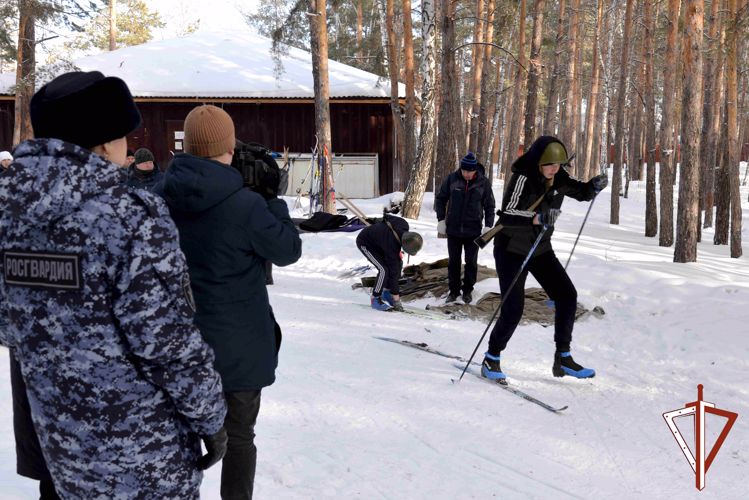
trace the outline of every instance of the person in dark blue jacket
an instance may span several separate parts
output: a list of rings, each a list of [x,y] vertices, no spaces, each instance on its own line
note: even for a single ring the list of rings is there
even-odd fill
[[[492,227],[494,220],[495,202],[490,183],[473,154],[469,152],[460,162],[460,169],[448,175],[435,197],[435,209],[438,221],[438,233],[446,234],[448,242],[448,269],[449,293],[446,302],[454,302],[460,294],[461,289],[463,301],[467,304],[472,301],[472,293],[477,277],[477,263],[479,247],[473,242],[482,232]],[[461,259],[464,250],[465,254],[465,271],[461,288]]]
[[[194,108],[184,121],[184,143],[186,154],[177,154],[166,171],[164,181],[155,191],[165,199],[179,232],[180,245],[186,257],[196,306],[195,322],[216,356],[215,366],[222,379],[228,409],[225,425],[229,436],[227,452],[223,461],[221,484],[221,498],[248,499],[252,497],[257,452],[254,442],[254,429],[260,406],[261,389],[274,383],[281,337],[280,329],[275,320],[266,289],[266,261],[282,267],[296,262],[301,257],[302,243],[284,201],[277,198],[278,177],[263,180],[255,192],[246,187],[241,173],[231,166],[235,143],[235,129],[231,117],[219,107],[205,105]]]
[[[501,351],[505,349],[522,317],[524,306],[524,286],[529,271],[555,303],[555,335],[556,352],[552,371],[554,376],[560,377],[568,375],[580,378],[594,377],[594,369],[582,367],[573,360],[570,351],[577,301],[576,289],[554,252],[551,243],[553,227],[565,196],[581,201],[592,200],[609,182],[605,174],[598,175],[587,182],[582,182],[570,176],[564,168],[570,161],[565,146],[553,136],[540,136],[512,166],[512,175],[504,195],[500,220],[503,227],[495,239],[494,254],[502,298],[502,310],[492,332],[482,366],[482,376],[496,380],[506,379],[500,364]],[[523,263],[530,253],[540,234],[538,245],[523,269]],[[517,283],[509,290],[517,275]]]
[[[375,309],[385,311],[392,309],[403,312],[403,307],[400,298],[399,282],[402,269],[402,254],[401,249],[410,255],[414,255],[420,250],[423,243],[422,237],[418,233],[410,231],[407,220],[385,213],[382,221],[368,226],[361,231],[356,240],[357,247],[362,253],[375,267],[378,271],[371,298],[371,306]]]
[[[132,187],[153,191],[156,186],[160,183],[163,177],[163,173],[158,166],[152,153],[146,148],[140,148],[134,152],[134,159],[128,170],[128,179],[127,184]]]

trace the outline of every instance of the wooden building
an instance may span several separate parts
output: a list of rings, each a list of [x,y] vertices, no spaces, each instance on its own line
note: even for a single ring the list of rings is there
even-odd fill
[[[244,141],[257,142],[277,151],[288,148],[291,153],[310,153],[315,143],[314,101],[311,54],[294,48],[280,58],[280,74],[270,52],[270,40],[245,32],[198,32],[186,37],[153,42],[94,55],[76,61],[76,65],[83,71],[99,70],[106,75],[120,77],[128,83],[143,117],[143,126],[128,136],[130,148],[147,147],[153,152],[160,166],[164,169],[173,154],[181,152],[183,121],[188,112],[198,104],[213,104],[226,110],[235,122],[237,137]],[[393,163],[394,135],[388,82],[378,76],[331,60],[329,66],[331,127],[333,155],[377,153],[379,162],[377,175],[379,194],[405,189],[407,173]],[[14,102],[8,79],[0,79],[0,149],[11,146]]]

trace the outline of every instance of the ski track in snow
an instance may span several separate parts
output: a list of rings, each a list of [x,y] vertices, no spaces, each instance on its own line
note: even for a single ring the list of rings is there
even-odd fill
[[[568,268],[583,306],[602,306],[606,315],[577,322],[572,349],[576,360],[598,371],[591,381],[552,377],[553,327],[520,325],[502,358],[510,383],[553,406],[570,405],[558,416],[471,376],[454,385],[449,380],[459,375],[452,360],[372,338],[379,335],[422,342],[447,353],[468,357],[486,324],[468,320],[437,320],[371,310],[353,304],[368,304],[367,291],[350,288],[359,278],[337,279],[338,274],[366,262],[354,245],[355,233],[304,234],[304,256],[293,266],[274,269],[275,286],[269,287],[270,299],[284,335],[275,385],[264,390],[257,428],[258,463],[255,490],[257,498],[300,499],[336,498],[397,499],[507,498],[512,499],[744,499],[749,465],[749,340],[749,266],[745,258],[730,260],[728,246],[712,246],[713,229],[704,229],[696,263],[673,264],[673,248],[659,248],[657,238],[644,238],[644,182],[632,182],[628,198],[621,199],[620,226],[609,226],[610,187],[595,204]],[[705,399],[740,416],[707,474],[707,487],[700,493],[694,487],[694,477],[661,415],[696,399],[697,384],[704,384]],[[0,411],[0,499],[32,498],[36,484],[15,474],[7,351],[0,351],[0,388],[6,400]],[[562,264],[566,262],[588,205],[567,198],[553,238],[555,250]],[[437,238],[432,193],[426,193],[419,221],[408,222],[425,237],[425,247],[410,263],[432,261],[446,256],[446,242]],[[208,470],[201,489],[203,499],[219,499],[220,467]],[[393,195],[354,202],[370,215],[378,215]],[[742,188],[744,248],[749,252],[749,190]],[[475,297],[498,289],[496,279],[477,283]],[[708,434],[713,440],[722,426],[722,418],[708,417]],[[688,444],[692,438],[691,419],[678,419]],[[479,263],[494,267],[491,248],[479,252]],[[410,303],[421,308],[442,298],[426,298]],[[501,200],[502,185],[495,184],[495,198]],[[486,347],[486,338],[476,355],[479,361]],[[531,276],[525,286],[538,286]]]

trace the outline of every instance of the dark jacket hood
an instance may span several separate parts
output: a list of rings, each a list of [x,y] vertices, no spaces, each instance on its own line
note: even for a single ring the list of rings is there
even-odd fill
[[[0,197],[5,211],[18,220],[29,222],[33,226],[45,225],[79,210],[81,206],[108,189],[122,185],[128,177],[125,169],[82,147],[56,139],[36,139],[23,142],[14,150],[14,162],[6,172],[0,176]]]
[[[155,192],[163,196],[170,208],[186,212],[202,212],[214,206],[232,195],[243,187],[243,180],[241,174],[234,168],[216,161],[187,154],[178,154],[174,158],[165,172],[162,184],[156,187]]]
[[[535,140],[529,149],[522,155],[516,159],[512,166],[512,172],[517,172],[531,179],[540,178],[540,174],[538,168],[538,164],[543,153],[548,145],[553,142],[559,142],[566,150],[566,146],[558,139],[552,136],[541,136]]]

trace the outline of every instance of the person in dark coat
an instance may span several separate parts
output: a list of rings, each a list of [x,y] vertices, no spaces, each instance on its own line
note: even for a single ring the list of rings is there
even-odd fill
[[[136,188],[152,191],[160,183],[163,178],[163,174],[158,166],[152,153],[146,148],[140,148],[134,152],[134,159],[128,170],[128,178],[127,185]]]
[[[596,371],[578,365],[571,356],[570,347],[577,303],[577,292],[569,277],[553,251],[550,239],[565,195],[580,201],[592,200],[607,184],[607,176],[602,174],[584,183],[570,176],[564,167],[569,163],[567,151],[562,142],[552,136],[541,136],[533,143],[527,152],[516,160],[512,166],[512,175],[504,194],[500,219],[503,228],[495,238],[494,255],[503,300],[498,321],[492,331],[482,367],[483,376],[496,380],[506,379],[500,365],[501,351],[505,349],[522,316],[524,305],[524,286],[529,271],[555,303],[555,336],[556,350],[552,374],[558,377],[569,375],[581,378],[593,377]],[[522,265],[542,231],[542,235],[534,252],[521,272]],[[520,276],[508,296],[507,291],[518,272]],[[534,210],[529,209],[538,199],[543,199]]]
[[[62,498],[198,498],[203,469],[221,459],[226,434],[222,426],[226,409],[220,378],[213,367],[214,355],[193,322],[193,307],[186,288],[189,281],[185,259],[179,248],[177,230],[162,199],[150,193],[125,186],[126,136],[140,124],[140,114],[124,81],[95,71],[64,73],[38,90],[30,101],[30,116],[36,138],[22,142],[15,150],[15,161],[0,179],[0,198],[4,203],[0,221],[0,344],[13,348],[22,373],[34,426],[56,490]],[[201,456],[201,436],[209,453]],[[70,117],[76,116],[76,126],[71,126]]]
[[[34,427],[31,415],[31,410],[20,366],[14,355],[14,349],[9,350],[10,371],[13,411],[13,425],[16,455],[16,470],[18,475],[39,481],[40,500],[59,500],[53,481],[42,452],[37,433]]]
[[[418,233],[410,231],[408,223],[405,219],[388,214],[384,214],[382,221],[365,227],[357,236],[356,243],[359,250],[375,267],[378,271],[371,298],[371,306],[375,309],[385,311],[392,309],[402,312],[403,308],[400,298],[399,282],[402,270],[402,250],[410,255],[414,255],[420,250],[423,243],[422,237]]]
[[[469,152],[460,162],[460,168],[447,176],[435,198],[435,209],[438,221],[438,232],[447,235],[448,245],[448,271],[449,291],[446,302],[454,302],[462,292],[463,301],[467,304],[472,302],[472,293],[477,277],[477,263],[479,247],[474,243],[475,239],[494,224],[495,211],[495,202],[490,182],[485,176],[473,153]],[[465,269],[461,287],[461,258],[465,251]]]
[[[285,202],[277,198],[278,177],[263,178],[254,192],[245,186],[241,173],[231,165],[235,144],[235,129],[231,117],[219,107],[204,105],[191,110],[184,122],[184,143],[186,153],[176,155],[166,170],[164,181],[155,191],[165,199],[179,231],[180,244],[186,256],[197,310],[195,320],[203,336],[216,352],[215,366],[222,378],[228,409],[225,425],[229,436],[228,449],[223,461],[221,481],[221,498],[248,499],[252,497],[257,455],[254,430],[260,407],[261,390],[274,382],[281,337],[281,332],[272,312],[266,287],[266,261],[282,267],[292,264],[300,258],[302,249],[301,239],[291,219]]]

